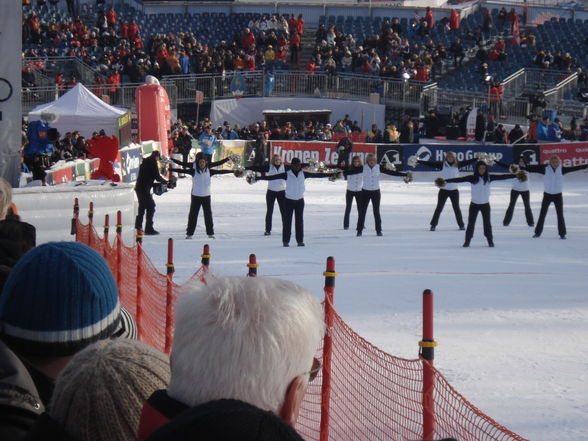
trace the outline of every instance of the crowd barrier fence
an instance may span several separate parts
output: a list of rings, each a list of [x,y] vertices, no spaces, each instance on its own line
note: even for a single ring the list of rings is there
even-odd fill
[[[322,369],[315,380],[309,384],[301,408],[296,428],[307,441],[396,440],[406,441],[453,437],[463,441],[527,441],[481,412],[454,389],[433,365],[435,342],[433,334],[433,293],[429,290],[423,291],[423,337],[419,344],[419,358],[410,360],[387,354],[371,344],[350,328],[334,309],[335,277],[335,259],[329,256],[326,266],[323,304],[326,330],[317,354],[322,361]],[[101,238],[94,227],[93,204],[89,205],[88,224],[82,224],[79,219],[79,206],[76,199],[71,233],[76,235],[76,240],[97,250],[107,261],[118,285],[122,304],[136,319],[141,340],[168,354],[171,350],[174,308],[181,287],[173,281],[173,240],[168,239],[168,256],[165,275],[159,272],[142,249],[142,231],[138,231],[136,244],[130,248],[122,242],[121,215],[117,214],[116,237],[111,246],[109,216],[105,217],[104,233]],[[204,245],[201,266],[190,279],[206,283],[211,256],[208,245]],[[253,253],[249,257],[248,276],[255,277],[259,273],[256,257]]]

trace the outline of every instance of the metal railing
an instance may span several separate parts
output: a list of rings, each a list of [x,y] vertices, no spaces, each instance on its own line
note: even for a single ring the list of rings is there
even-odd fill
[[[98,72],[79,59],[75,57],[25,57],[22,62],[23,66],[30,65],[34,65],[38,67],[40,63],[44,66],[38,70],[44,75],[51,77],[58,72],[61,72],[73,75],[80,82],[84,84],[92,84],[95,80],[96,76],[103,76]],[[45,84],[39,84],[39,86],[43,86]]]
[[[561,81],[554,87],[544,92],[544,95],[546,99],[553,103],[560,103],[560,101],[564,100],[568,94],[578,87],[578,76],[576,72],[565,78]]]
[[[135,84],[130,84],[126,83],[119,87],[85,85],[90,91],[101,97],[106,96],[109,103],[116,107],[126,108],[130,110],[135,110],[135,94],[137,88],[145,83]],[[56,85],[45,87],[24,88],[22,91],[22,109],[23,115],[26,114],[36,107],[42,104],[48,103],[57,99],[69,90],[69,88],[59,88]],[[177,108],[176,89],[174,84],[162,84],[168,94],[171,108]]]

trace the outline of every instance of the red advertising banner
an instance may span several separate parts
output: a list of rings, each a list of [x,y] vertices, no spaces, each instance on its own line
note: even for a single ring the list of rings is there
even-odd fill
[[[564,167],[568,167],[580,165],[588,163],[588,142],[580,142],[576,143],[540,144],[540,160],[542,164],[548,162],[550,157],[554,155],[559,156]]]
[[[316,161],[322,161],[329,166],[337,165],[338,155],[335,150],[337,142],[289,141],[271,141],[271,155],[277,154],[281,156],[283,162],[288,166],[293,158],[298,157],[304,164],[312,159]],[[353,143],[353,149],[351,155],[359,155],[365,164],[365,156],[369,153],[376,153],[376,144]]]
[[[346,136],[353,142],[361,142],[366,143],[367,133],[361,132],[353,132],[348,134],[342,133],[333,133],[332,140],[337,142],[341,139]]]

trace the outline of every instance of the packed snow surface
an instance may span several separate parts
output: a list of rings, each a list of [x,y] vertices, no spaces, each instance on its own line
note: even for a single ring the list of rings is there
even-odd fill
[[[555,212],[551,205],[542,238],[532,239],[533,230],[526,225],[520,198],[510,227],[501,226],[510,193],[510,181],[492,183],[491,206],[495,248],[489,248],[483,235],[480,215],[470,248],[462,248],[465,232],[459,231],[448,200],[435,233],[428,230],[436,200],[435,173],[415,174],[415,181],[407,186],[398,178],[385,178],[381,181],[383,237],[376,236],[370,207],[363,237],[355,237],[356,208],[352,210],[350,231],[343,230],[345,183],[316,179],[306,180],[305,213],[305,247],[297,247],[294,233],[289,248],[282,247],[280,214],[276,204],[272,236],[264,236],[266,182],[251,185],[228,174],[212,178],[212,204],[216,239],[206,238],[201,212],[193,240],[184,239],[190,200],[191,177],[179,180],[177,188],[156,199],[155,227],[163,234],[144,238],[144,247],[156,266],[164,272],[168,237],[175,238],[176,282],[184,282],[199,266],[203,243],[211,244],[211,272],[221,275],[244,275],[249,254],[256,253],[259,275],[289,279],[313,291],[321,300],[326,258],[333,255],[339,275],[336,280],[335,307],[347,323],[363,337],[392,355],[416,359],[421,332],[421,292],[429,287],[435,294],[435,337],[438,342],[435,364],[455,388],[481,410],[510,429],[533,441],[585,441],[588,434],[588,227],[588,173],[578,172],[564,176],[564,207],[568,233],[567,241],[557,235]],[[542,193],[542,176],[532,175],[530,181],[532,208],[537,221]],[[470,184],[460,184],[461,207],[466,223],[470,194]]]

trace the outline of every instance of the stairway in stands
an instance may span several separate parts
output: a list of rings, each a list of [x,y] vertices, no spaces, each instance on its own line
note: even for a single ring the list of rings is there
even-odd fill
[[[289,69],[292,71],[305,71],[305,66],[309,59],[312,54],[313,50],[315,46],[315,35],[318,28],[314,27],[305,26],[304,32],[302,36],[301,43],[301,51],[299,59],[299,65],[297,66],[291,62],[289,65]]]

